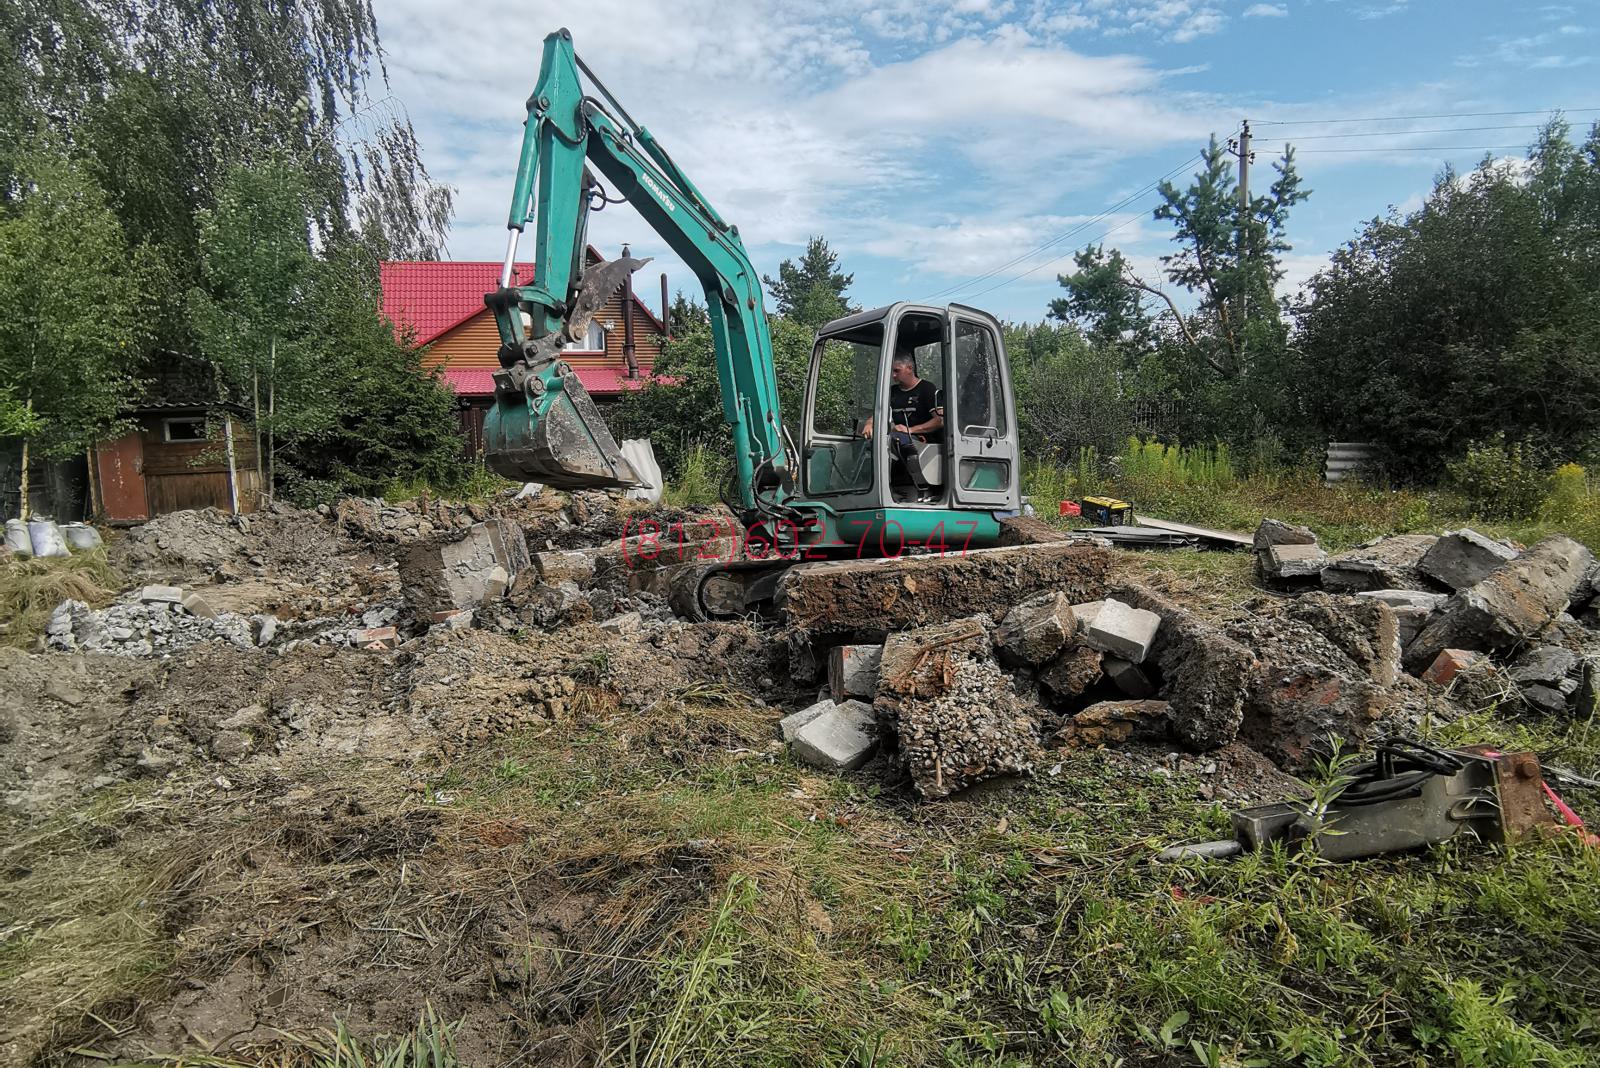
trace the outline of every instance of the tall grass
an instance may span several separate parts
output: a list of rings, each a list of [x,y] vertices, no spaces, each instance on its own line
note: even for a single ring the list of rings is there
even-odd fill
[[[12,557],[0,567],[0,635],[0,644],[23,648],[31,645],[42,633],[52,611],[64,600],[79,600],[96,607],[106,604],[124,585],[124,578],[108,561],[104,550],[95,550],[66,557],[28,558]]]
[[[685,457],[680,477],[666,487],[663,496],[663,503],[673,507],[685,507],[716,504],[719,499],[717,457],[702,445],[696,445]]]

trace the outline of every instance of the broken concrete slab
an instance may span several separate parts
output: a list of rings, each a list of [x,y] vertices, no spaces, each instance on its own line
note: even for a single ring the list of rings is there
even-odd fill
[[[1038,680],[1057,699],[1065,701],[1079,696],[1102,677],[1104,653],[1087,645],[1076,645],[1065,650],[1039,673]]]
[[[184,597],[184,592],[181,588],[167,585],[147,585],[141,589],[137,599],[140,603],[153,604],[159,603],[176,604],[181,604]]]
[[[1273,545],[1260,555],[1259,562],[1263,576],[1273,582],[1282,583],[1309,582],[1319,579],[1330,558],[1320,546],[1301,544]]]
[[[1462,671],[1487,664],[1487,657],[1478,651],[1446,648],[1440,651],[1421,675],[1423,680],[1434,685],[1443,686],[1449,685]]]
[[[1002,546],[1032,545],[1068,541],[1070,535],[1034,516],[1018,515],[1000,521],[1001,530],[998,543]]]
[[[1007,611],[994,637],[1002,660],[1014,666],[1038,667],[1053,659],[1075,634],[1077,627],[1075,616],[1067,598],[1059,592],[1047,592],[1022,602]]]
[[[556,550],[532,554],[531,564],[541,580],[549,584],[557,585],[564,582],[573,582],[583,585],[595,576],[595,560],[604,549],[591,548],[575,550]]]
[[[200,618],[215,620],[219,618],[218,612],[198,593],[192,592],[185,595],[182,601],[183,607],[191,614]]]
[[[1456,593],[1406,649],[1405,663],[1408,670],[1418,671],[1431,664],[1442,650],[1450,648],[1499,652],[1533,639],[1567,609],[1571,595],[1596,562],[1587,547],[1563,535],[1548,537],[1514,560],[1506,562],[1480,582]]]
[[[1543,646],[1531,649],[1519,656],[1509,667],[1508,674],[1512,681],[1520,686],[1542,684],[1553,687],[1569,676],[1579,666],[1579,659],[1576,653],[1559,646]]]
[[[1372,681],[1383,687],[1392,686],[1400,673],[1401,645],[1397,618],[1393,609],[1382,601],[1357,597],[1346,597],[1318,592],[1299,597],[1287,607],[1286,616],[1309,626],[1347,657]]]
[[[1057,747],[1069,749],[1121,744],[1130,741],[1155,741],[1164,737],[1169,731],[1170,705],[1165,701],[1153,700],[1102,701],[1089,706],[1070,719],[1057,737]]]
[[[1103,662],[1103,672],[1116,688],[1130,698],[1140,700],[1151,698],[1157,693],[1157,688],[1143,667],[1119,657],[1107,656]]]
[[[1355,593],[1370,590],[1393,589],[1429,590],[1428,581],[1417,568],[1421,560],[1438,539],[1431,535],[1396,535],[1372,542],[1331,558],[1321,572],[1320,580],[1324,588],[1334,592]]]
[[[784,717],[779,722],[780,733],[785,742],[793,742],[800,729],[821,716],[838,708],[851,706],[848,710],[852,716],[859,716],[864,708],[870,716],[870,707],[863,702],[855,701],[836,702],[832,698],[819,696],[818,700],[805,708]]]
[[[1134,607],[1109,597],[1084,632],[1084,642],[1092,647],[1122,658],[1134,664],[1141,664],[1146,657],[1161,625],[1161,617],[1152,612]]]
[[[882,647],[877,695],[877,706],[892,719],[901,701],[911,698],[935,697],[945,693],[950,684],[953,661],[959,658],[988,658],[991,644],[988,617],[973,616],[891,635]]]
[[[1252,541],[1253,547],[1257,552],[1263,552],[1271,547],[1292,545],[1313,546],[1318,545],[1318,539],[1309,527],[1291,524],[1275,519],[1267,518],[1262,520],[1254,534]]]
[[[1490,539],[1471,528],[1454,531],[1446,531],[1418,562],[1418,571],[1454,590],[1460,590],[1481,581],[1500,565],[1517,557],[1517,550]]]
[[[852,697],[871,701],[876,695],[883,652],[882,645],[842,645],[829,650],[828,671],[829,688],[834,700],[839,701]]]
[[[1106,602],[1102,599],[1072,605],[1076,626],[1076,633],[1080,639]]]
[[[1360,592],[1358,596],[1388,604],[1393,608],[1412,607],[1431,612],[1442,608],[1451,595],[1445,593],[1410,590],[1374,590]]]
[[[502,596],[515,578],[531,564],[522,530],[510,522],[493,519],[473,524],[460,534],[426,539],[413,545],[400,559],[400,575],[407,600],[419,614],[476,607]]]
[[[1391,609],[1395,614],[1402,651],[1408,647],[1425,626],[1433,614],[1430,610],[1418,607],[1400,606]]]
[[[1170,703],[1169,718],[1174,736],[1191,749],[1206,750],[1229,744],[1237,735],[1242,718],[1247,682],[1256,661],[1249,650],[1210,624],[1158,594],[1136,583],[1109,589],[1109,594],[1126,604],[1155,613],[1162,620],[1148,658],[1162,674],[1163,694]]]
[[[1052,589],[1066,595],[1070,604],[1100,598],[1112,556],[1108,550],[1064,541],[890,560],[845,560],[802,564],[790,569],[780,580],[775,603],[787,624],[812,634],[844,633],[877,636],[983,613],[999,616],[1018,601]]]
[[[1568,708],[1568,698],[1556,688],[1540,684],[1520,687],[1521,697],[1530,709],[1542,715],[1553,716],[1566,714]]]
[[[947,687],[939,696],[899,701],[896,711],[899,750],[920,797],[935,800],[992,778],[1030,773],[1043,756],[1037,723],[1017,693],[1012,680],[993,660],[969,655],[952,659]]]
[[[861,702],[851,701],[825,709],[794,732],[792,747],[797,759],[817,767],[837,771],[848,771],[858,769],[869,760],[877,746],[872,708]]]
[[[1501,565],[1517,558],[1520,550],[1468,528],[1445,532],[1419,563],[1419,570],[1428,577],[1454,590],[1459,590],[1480,582]]]

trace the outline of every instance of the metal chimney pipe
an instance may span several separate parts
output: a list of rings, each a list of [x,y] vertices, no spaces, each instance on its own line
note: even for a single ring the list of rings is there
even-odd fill
[[[624,287],[623,320],[624,333],[623,354],[627,369],[627,377],[631,379],[638,377],[639,369],[636,357],[633,315],[634,295],[632,283],[632,272],[626,276]],[[623,245],[622,254],[624,260],[630,256],[629,245]]]
[[[661,307],[661,320],[665,333],[664,340],[671,341],[670,307],[668,297],[668,277],[663,271],[660,275]]]

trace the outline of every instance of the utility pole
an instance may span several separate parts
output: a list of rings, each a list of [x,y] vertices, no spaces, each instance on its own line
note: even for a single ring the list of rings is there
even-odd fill
[[[1241,130],[1237,138],[1229,138],[1228,151],[1237,157],[1239,164],[1239,178],[1238,253],[1238,265],[1243,268],[1248,252],[1248,229],[1250,220],[1249,168],[1254,156],[1251,147],[1251,131],[1247,118],[1242,123]],[[1247,293],[1242,286],[1238,297],[1236,314],[1238,322],[1238,329],[1242,330],[1247,311]]]

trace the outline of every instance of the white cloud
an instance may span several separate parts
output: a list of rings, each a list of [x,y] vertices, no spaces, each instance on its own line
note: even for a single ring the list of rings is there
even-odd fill
[[[1243,13],[1243,17],[1248,18],[1258,17],[1275,18],[1287,17],[1289,12],[1286,6],[1282,4],[1257,3],[1246,9]]]

